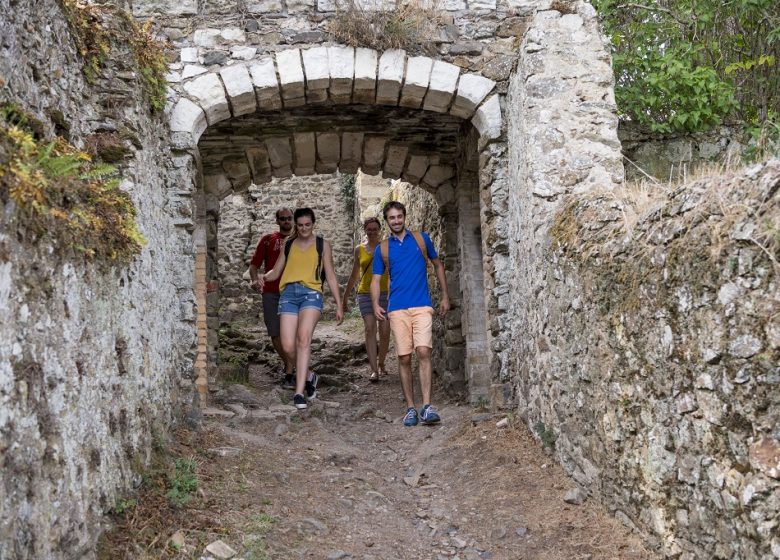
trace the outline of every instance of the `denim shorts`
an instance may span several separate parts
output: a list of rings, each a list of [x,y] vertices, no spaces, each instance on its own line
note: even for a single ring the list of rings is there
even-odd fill
[[[322,312],[323,306],[323,297],[322,293],[296,282],[291,284],[286,285],[280,296],[279,305],[279,315],[298,315],[299,311],[305,309],[316,309]]]

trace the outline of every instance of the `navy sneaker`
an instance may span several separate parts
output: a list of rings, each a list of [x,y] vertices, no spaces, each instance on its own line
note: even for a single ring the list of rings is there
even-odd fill
[[[317,388],[319,377],[316,373],[310,371],[310,376],[305,385],[305,392],[307,400],[314,400],[317,395]]]
[[[284,389],[295,389],[295,376],[291,373],[289,374],[285,374],[284,377],[282,385]]]
[[[417,410],[413,407],[409,407],[405,415],[403,420],[404,426],[410,427],[418,425],[418,415]]]
[[[433,406],[427,404],[421,409],[420,414],[422,424],[427,425],[431,425],[440,422],[440,417]]]
[[[295,394],[293,398],[293,400],[294,404],[297,409],[305,409],[307,408],[307,404],[306,400],[303,395],[299,394]]]

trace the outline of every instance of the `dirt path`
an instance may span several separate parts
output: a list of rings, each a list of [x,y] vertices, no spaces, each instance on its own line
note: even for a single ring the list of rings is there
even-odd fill
[[[110,547],[116,553],[125,543],[128,557],[201,558],[205,546],[219,538],[245,559],[466,559],[654,559],[630,533],[591,498],[581,505],[565,504],[563,497],[574,485],[524,428],[513,420],[506,429],[495,426],[504,416],[492,416],[448,400],[439,392],[434,399],[444,421],[438,426],[405,428],[400,420],[404,410],[395,362],[388,359],[389,377],[374,385],[367,381],[359,318],[338,329],[325,322],[318,327],[316,361],[322,379],[319,399],[303,413],[290,406],[291,393],[280,388],[267,365],[251,365],[250,387],[232,385],[215,395],[216,404],[199,432],[182,432],[176,453],[194,458],[202,490],[184,509],[169,509],[157,524],[144,524],[144,500],[113,535],[132,532],[137,538],[114,539]],[[178,529],[178,546],[163,545]],[[141,535],[157,533],[153,546]]]

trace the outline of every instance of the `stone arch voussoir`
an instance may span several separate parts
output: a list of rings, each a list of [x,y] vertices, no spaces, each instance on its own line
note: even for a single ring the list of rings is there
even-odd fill
[[[463,72],[455,65],[428,57],[408,56],[404,50],[389,50],[382,53],[369,49],[338,46],[320,47],[305,49],[289,49],[192,77],[180,83],[171,103],[170,129],[178,137],[174,143],[181,147],[195,147],[204,131],[218,122],[258,111],[271,111],[325,103],[394,106],[448,114],[470,122],[476,131],[480,148],[502,136],[503,119],[495,82],[482,76]],[[405,146],[388,144],[385,137],[354,132],[302,132],[286,137],[269,138],[247,155],[249,168],[255,182],[277,177],[318,173],[353,172],[360,168],[370,174],[380,173],[386,177],[401,178],[425,188],[435,188],[455,175],[449,165],[440,165],[435,157],[422,154],[409,154]],[[237,171],[225,169],[228,176]]]

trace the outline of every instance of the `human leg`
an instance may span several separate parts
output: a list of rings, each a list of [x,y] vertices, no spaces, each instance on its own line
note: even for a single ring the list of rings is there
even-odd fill
[[[431,400],[432,382],[431,348],[422,346],[415,348],[415,350],[418,360],[418,370],[422,396],[423,405],[430,404]]]
[[[378,355],[377,359],[378,365],[378,370],[381,375],[386,375],[385,363],[388,352],[391,332],[389,321],[383,321],[378,324],[379,341],[378,344]],[[380,304],[386,310],[388,296],[387,292],[380,293]]]
[[[375,380],[378,373],[377,362],[377,322],[375,316],[372,314],[363,316],[365,336],[365,344],[369,362],[369,366],[372,373],[371,378]]]
[[[311,342],[314,330],[321,315],[321,310],[313,308],[305,308],[300,310],[296,336],[296,366],[297,370],[296,383],[296,393],[304,394],[305,386],[308,376],[311,352]]]
[[[281,297],[279,293],[269,293],[262,293],[263,313],[263,318],[268,334],[271,339],[273,347],[284,365],[286,375],[292,373],[293,361],[285,353],[281,342],[280,329],[280,325],[279,304]]]
[[[404,398],[408,407],[415,407],[413,388],[411,367],[412,363],[412,358],[411,353],[403,356],[398,356],[399,374]]]

